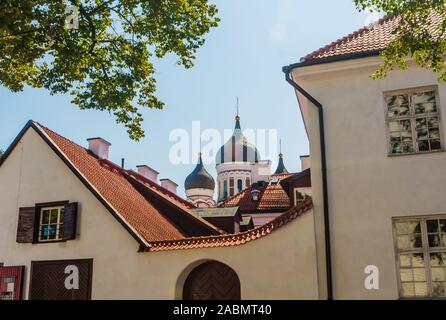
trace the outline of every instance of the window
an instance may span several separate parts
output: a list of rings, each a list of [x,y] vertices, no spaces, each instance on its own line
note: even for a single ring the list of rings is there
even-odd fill
[[[237,180],[237,185],[238,193],[243,190],[243,181],[240,179]]]
[[[427,297],[446,297],[446,216],[442,217],[425,217],[405,219],[398,219],[394,221],[395,240],[397,253],[397,264],[399,276],[399,284],[400,296],[404,298]]]
[[[229,181],[229,195],[232,196],[234,195],[234,178],[230,178]]]
[[[39,226],[38,235],[38,241],[49,241],[62,240],[63,234],[64,208],[64,205],[59,207],[40,208]]]
[[[224,191],[223,197],[225,200],[228,196],[228,184],[227,180],[224,180],[224,187],[223,189]]]
[[[389,143],[389,154],[392,155],[418,153],[442,150],[442,144],[440,134],[440,120],[438,99],[435,91],[431,90],[421,90],[389,95],[385,95]]]
[[[250,179],[248,178],[246,178],[246,182],[244,183],[246,183],[246,187],[250,187],[251,186],[250,181]]]

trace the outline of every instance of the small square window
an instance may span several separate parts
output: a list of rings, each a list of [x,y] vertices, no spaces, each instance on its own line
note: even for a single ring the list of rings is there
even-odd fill
[[[53,241],[62,240],[63,230],[64,206],[57,206],[59,207],[43,208],[40,209],[40,217],[39,224],[38,241],[40,242]]]

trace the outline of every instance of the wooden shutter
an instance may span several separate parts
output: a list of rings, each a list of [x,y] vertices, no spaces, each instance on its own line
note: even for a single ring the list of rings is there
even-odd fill
[[[64,208],[63,229],[63,240],[71,240],[75,239],[76,235],[77,221],[78,202],[75,202],[71,203],[65,204]]]
[[[34,240],[35,223],[36,211],[35,207],[24,207],[19,209],[19,217],[17,231],[17,236],[16,241],[19,243],[32,243]]]

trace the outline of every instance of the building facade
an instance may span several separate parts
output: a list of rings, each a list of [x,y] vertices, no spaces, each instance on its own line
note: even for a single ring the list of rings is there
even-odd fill
[[[436,80],[438,75],[410,62],[408,71],[394,70],[384,79],[373,81],[370,77],[382,62],[379,54],[393,37],[394,18],[386,18],[305,57],[298,63],[285,68],[289,81],[295,88],[310,142],[312,193],[314,203],[320,291],[325,290],[325,297],[330,297],[330,286],[334,299],[388,299],[411,298],[440,298],[446,296],[446,201],[442,193],[446,186],[445,124],[446,104],[446,86]],[[374,269],[375,285],[370,288],[365,285],[365,277]],[[326,199],[324,202],[323,151],[326,157]],[[325,141],[321,139],[321,117],[318,110],[323,110],[323,125]],[[325,244],[328,231],[330,252]],[[327,274],[327,258],[332,265]],[[327,212],[329,225],[325,225]]]

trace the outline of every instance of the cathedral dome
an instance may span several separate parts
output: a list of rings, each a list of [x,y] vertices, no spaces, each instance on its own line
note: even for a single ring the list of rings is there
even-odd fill
[[[217,153],[216,158],[216,165],[219,165],[223,163],[234,162],[239,162],[256,163],[260,160],[259,153],[255,146],[251,144],[247,141],[247,138],[243,135],[240,124],[240,117],[236,116],[236,122],[234,132],[231,138],[221,147]]]
[[[202,161],[201,154],[200,152],[197,165],[191,174],[188,175],[185,181],[185,185],[184,185],[186,190],[193,189],[207,189],[214,190],[215,186],[215,182],[213,178],[207,171],[204,167]]]

